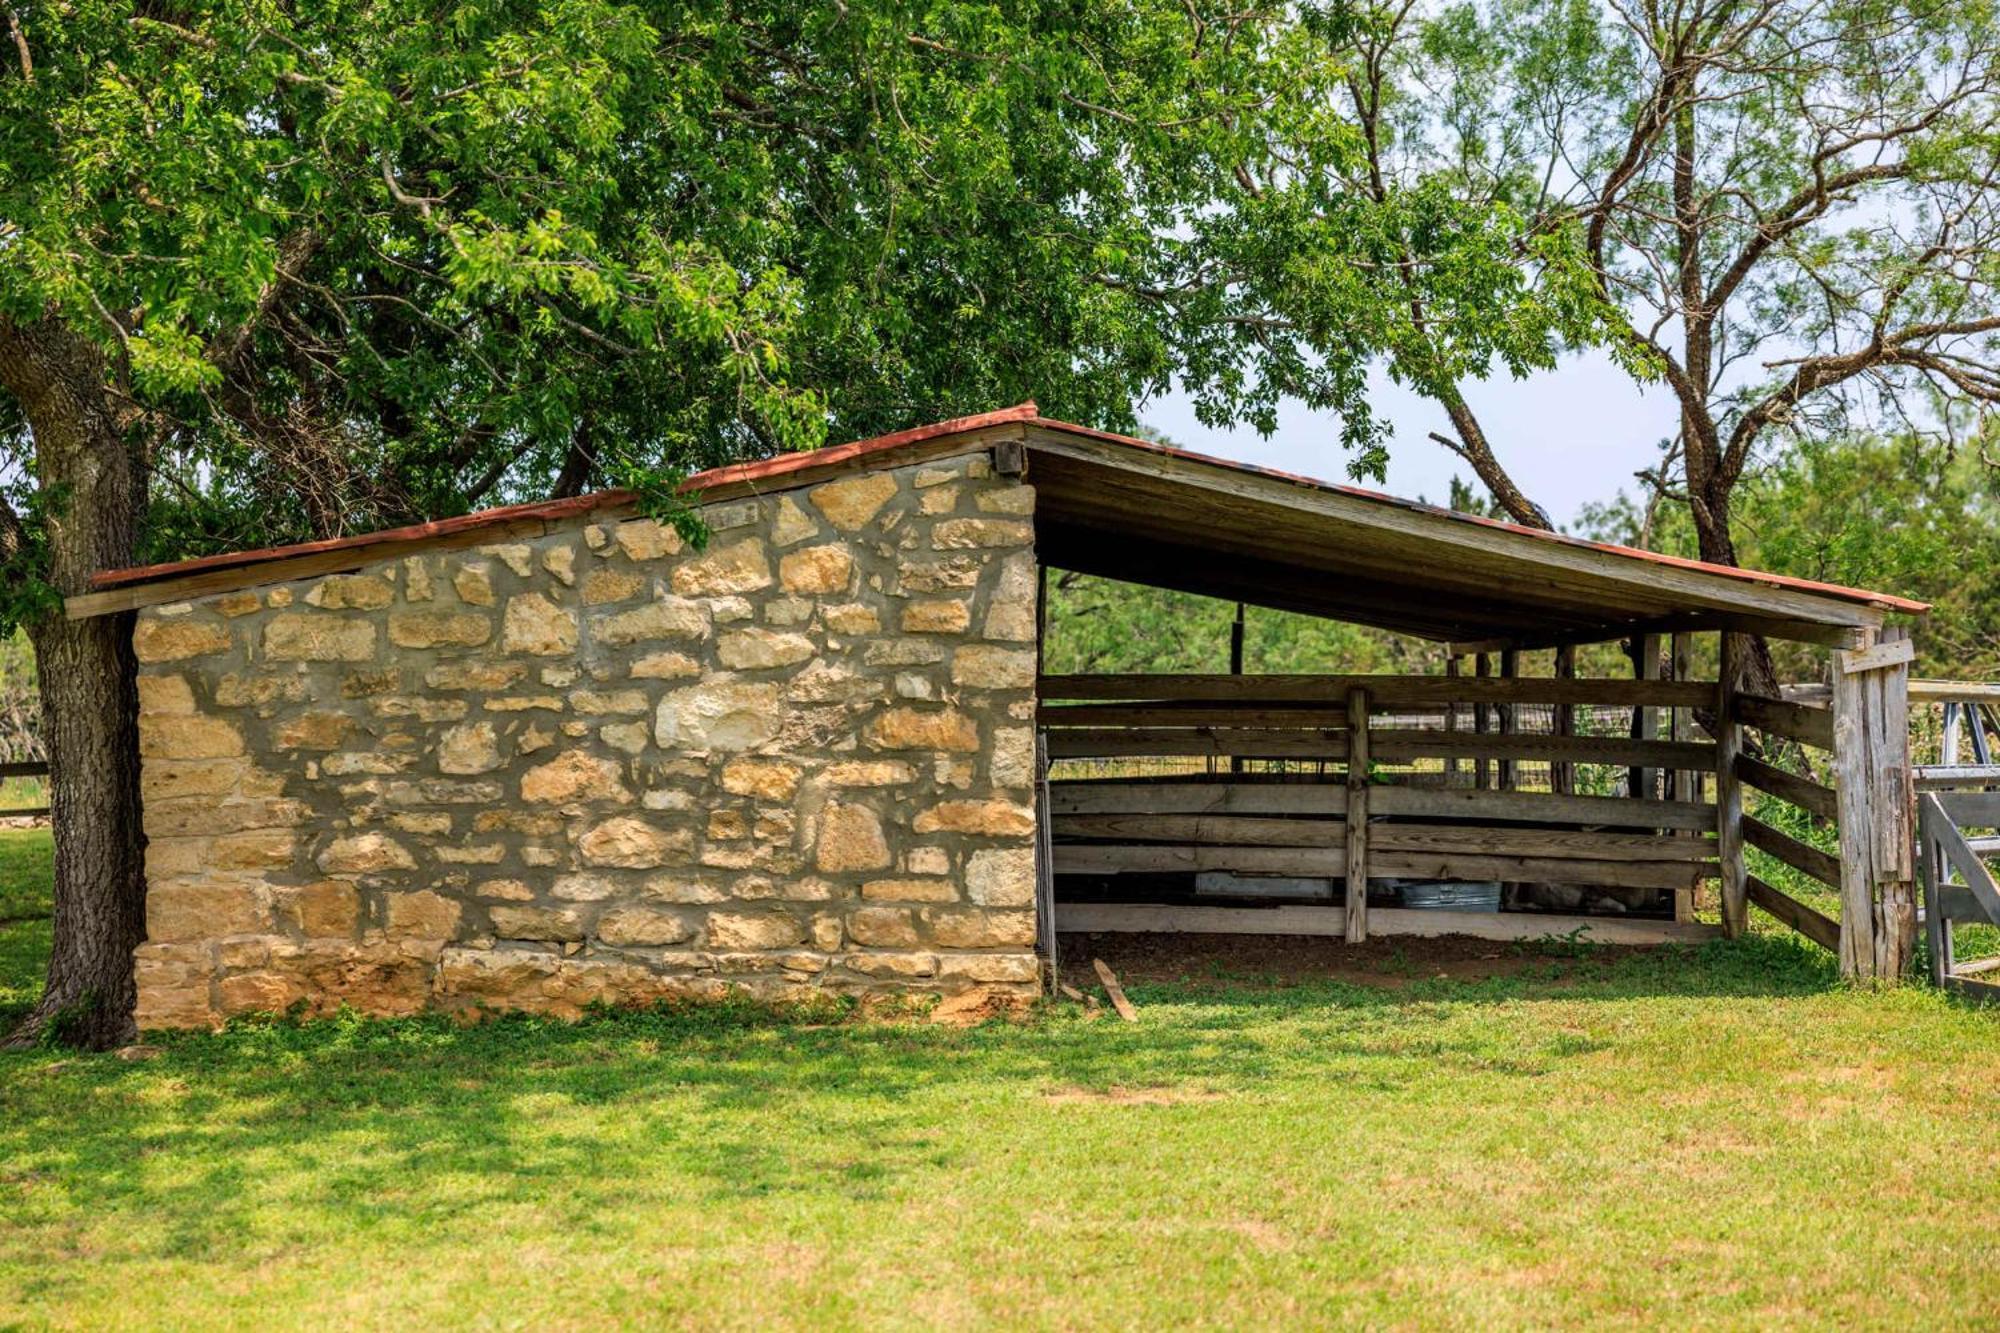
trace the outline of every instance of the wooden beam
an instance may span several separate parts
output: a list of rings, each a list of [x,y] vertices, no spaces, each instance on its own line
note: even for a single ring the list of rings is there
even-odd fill
[[[1848,979],[1866,979],[1875,976],[1873,876],[1871,861],[1873,814],[1863,676],[1839,670],[1837,663],[1833,675],[1830,747],[1833,754],[1834,783],[1839,811],[1839,859],[1837,883],[1841,900],[1840,972]]]
[[[1752,694],[1739,693],[1734,696],[1732,713],[1734,720],[1803,744],[1830,751],[1834,744],[1834,717],[1831,711],[1802,703],[1772,699]]]
[[[1747,928],[1747,874],[1743,848],[1743,802],[1737,762],[1742,756],[1742,725],[1735,720],[1736,693],[1744,666],[1746,643],[1740,636],[1727,633],[1720,636],[1719,680],[1721,700],[1717,715],[1716,784],[1719,878],[1722,927],[1726,938],[1739,938]]]
[[[1716,928],[1698,923],[1531,913],[1487,913],[1409,909],[1382,909],[1373,914],[1371,927],[1375,934],[1432,937],[1455,935],[1499,941],[1568,940],[1579,936],[1593,943],[1623,945],[1695,944],[1715,937]],[[1320,906],[1234,907],[1066,902],[1057,906],[1059,929],[1070,933],[1128,932],[1345,936],[1343,909]]]
[[[1712,859],[1715,845],[1707,838],[1478,825],[1379,823],[1368,826],[1374,851],[1548,857],[1633,861],[1706,861]],[[1318,848],[1347,846],[1352,860],[1351,832],[1362,827],[1352,819],[1328,820],[1226,815],[1150,814],[1054,815],[1053,832],[1062,838],[1233,846]]]
[[[1787,895],[1759,878],[1752,876],[1747,878],[1746,885],[1749,901],[1779,921],[1830,951],[1838,952],[1840,924],[1825,915]]]
[[[1693,802],[1640,802],[1617,797],[1571,796],[1530,792],[1504,793],[1468,789],[1377,785],[1370,790],[1370,814],[1391,817],[1442,818],[1461,822],[1504,821],[1610,827],[1663,828],[1709,833],[1716,828],[1715,807]],[[1144,780],[1061,780],[1050,784],[1050,806],[1056,814],[1102,814],[1317,815],[1334,819],[1344,816],[1345,788],[1329,782],[1156,782]]]
[[[1402,763],[1421,758],[1440,758],[1451,755],[1496,759],[1566,759],[1582,762],[1624,765],[1643,763],[1664,766],[1675,764],[1711,766],[1715,759],[1715,746],[1705,742],[1636,741],[1614,736],[1569,736],[1474,734],[1420,728],[1377,729],[1371,741],[1372,753],[1384,763]]]
[[[1840,858],[1812,846],[1754,817],[1745,815],[1742,821],[1745,842],[1832,888],[1841,886],[1842,863]]]
[[[1169,701],[1223,704],[1245,700],[1266,706],[1281,704],[1342,704],[1353,688],[1366,688],[1377,711],[1409,705],[1489,703],[1714,707],[1718,690],[1714,682],[1641,681],[1618,678],[1518,678],[1412,675],[1368,675],[1272,674],[1237,676],[1219,673],[1119,673],[1041,676],[1037,695],[1044,704],[1066,701]]]
[[[1047,734],[1051,758],[1145,757],[1194,755],[1272,758],[1312,758],[1334,761],[1346,760],[1349,744],[1347,732],[1330,730],[1318,732],[1264,729],[1258,728],[1083,728],[1050,730]]]
[[[1365,942],[1368,932],[1368,894],[1370,867],[1369,791],[1370,777],[1370,740],[1369,697],[1366,689],[1357,687],[1348,696],[1346,709],[1351,722],[1349,760],[1346,773],[1346,830],[1345,939],[1352,944]]]
[[[1371,850],[1369,870],[1373,876],[1438,880],[1542,882],[1622,887],[1675,889],[1689,886],[1704,877],[1702,863],[1675,861],[1605,861],[1576,858]],[[1168,844],[1059,844],[1053,849],[1057,874],[1112,875],[1131,873],[1196,873],[1222,870],[1236,873],[1345,877],[1347,868],[1344,849],[1329,847],[1246,847]]]
[[[1735,776],[1741,781],[1767,794],[1788,802],[1820,818],[1831,821],[1838,819],[1838,805],[1835,790],[1814,781],[1794,775],[1766,762],[1744,754],[1738,754],[1734,766]]]

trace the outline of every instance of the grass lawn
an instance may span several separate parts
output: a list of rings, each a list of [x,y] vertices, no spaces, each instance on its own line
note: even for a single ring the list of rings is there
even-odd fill
[[[1392,955],[1376,982],[1267,985],[1242,974],[1135,983],[1136,1027],[1059,1006],[1027,1022],[974,1028],[772,1021],[729,1009],[607,1017],[572,1026],[509,1020],[464,1030],[430,1021],[247,1025],[224,1034],[166,1038],[147,1061],[54,1052],[0,1056],[0,1325],[470,1325],[939,1325],[1349,1324],[1462,1327],[1610,1324],[1987,1326],[2000,1305],[2000,1016],[1917,989],[1872,994],[1838,988],[1822,955],[1773,935],[1691,952],[1514,954],[1486,978],[1436,980],[1419,954]],[[46,835],[0,834],[0,919],[46,903]],[[0,1007],[25,1004],[46,938],[43,923],[0,925]]]

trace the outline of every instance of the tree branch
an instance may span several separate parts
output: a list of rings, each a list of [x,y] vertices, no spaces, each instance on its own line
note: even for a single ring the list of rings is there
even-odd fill
[[[34,64],[30,48],[16,12],[11,6],[6,9],[9,33],[16,50],[20,69],[25,82],[31,85],[35,83]]]

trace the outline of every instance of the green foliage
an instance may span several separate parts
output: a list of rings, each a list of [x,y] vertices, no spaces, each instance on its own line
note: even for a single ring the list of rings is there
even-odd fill
[[[1069,572],[1050,573],[1044,666],[1051,673],[1163,672],[1228,672],[1234,602]],[[1250,606],[1245,608],[1243,667],[1246,673],[1367,672],[1422,672],[1442,669],[1443,646],[1337,621]]]
[[[1991,444],[1977,440],[1955,452],[1914,437],[1843,436],[1824,442],[1802,442],[1744,481],[1732,512],[1744,564],[1778,573],[1896,593],[1933,602],[1933,611],[1916,630],[1920,674],[1969,679],[2000,679],[2000,472],[1988,461]],[[1693,530],[1684,506],[1655,504],[1649,515],[1643,502],[1623,493],[1608,504],[1586,507],[1579,524],[1588,535],[1688,556],[1697,554]]]
[[[1334,104],[1365,17],[1343,6],[1214,14],[1170,0],[1123,5],[875,0],[811,7],[757,0],[468,0],[443,8],[413,0],[199,0],[164,11],[125,0],[16,0],[32,75],[0,59],[0,318],[24,327],[49,313],[102,349],[122,430],[146,441],[155,481],[143,556],[157,559],[429,517],[655,468],[659,486],[701,467],[1034,397],[1050,412],[1105,426],[1131,425],[1132,403],[1179,380],[1195,388],[1204,418],[1271,425],[1286,396],[1341,413],[1358,470],[1380,472],[1382,431],[1366,400],[1366,367],[1383,355],[1403,379],[1546,362],[1558,341],[1589,337],[1589,303],[1561,283],[1563,234],[1525,235],[1520,217],[1409,179],[1378,195],[1350,189],[1355,135]],[[0,476],[33,477],[33,444],[17,402],[0,398]],[[1420,347],[1408,332],[1412,296],[1431,311]]]

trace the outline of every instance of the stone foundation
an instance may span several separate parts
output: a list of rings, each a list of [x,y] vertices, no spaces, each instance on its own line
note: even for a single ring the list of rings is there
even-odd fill
[[[1031,489],[973,455],[708,506],[712,541],[699,552],[653,521],[597,517],[554,523],[538,538],[414,556],[324,578],[248,589],[143,612],[136,626],[149,878],[148,939],[137,952],[141,1026],[206,1026],[234,1013],[348,1005],[377,1015],[484,1006],[574,1015],[587,1005],[745,992],[774,999],[808,990],[1036,994],[1033,777],[1036,590]]]

